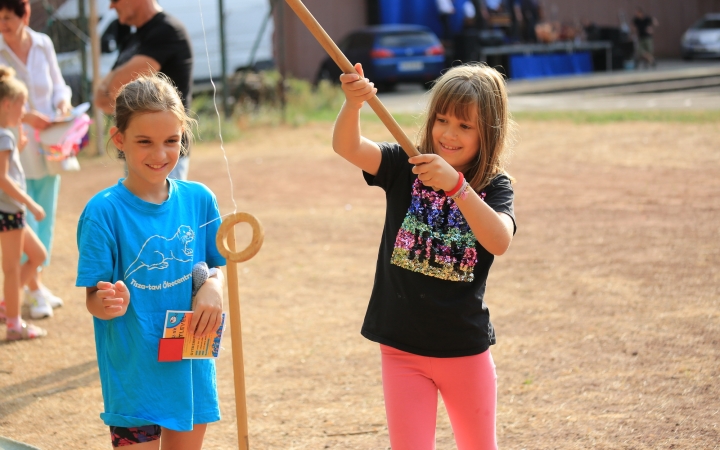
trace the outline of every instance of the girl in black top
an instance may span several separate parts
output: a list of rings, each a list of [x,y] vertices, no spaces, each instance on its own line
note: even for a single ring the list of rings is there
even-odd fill
[[[488,348],[495,343],[495,335],[484,300],[485,282],[495,255],[502,255],[508,248],[515,231],[512,183],[504,169],[504,156],[513,122],[510,118],[504,80],[497,71],[484,65],[466,65],[453,68],[439,78],[431,91],[426,123],[419,133],[419,156],[409,158],[397,144],[376,143],[361,136],[359,122],[360,107],[377,92],[358,64],[356,69],[360,75],[346,73],[340,77],[346,98],[337,120],[333,135],[333,146],[336,152],[364,171],[366,182],[385,189],[387,202],[385,225],[379,251],[374,286],[362,330],[363,336],[381,345],[385,401],[392,450],[433,450],[438,389],[443,396],[459,450],[497,449],[495,428],[496,382],[495,367]]]

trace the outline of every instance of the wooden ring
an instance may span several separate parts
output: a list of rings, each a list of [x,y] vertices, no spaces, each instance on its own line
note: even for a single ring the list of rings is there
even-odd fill
[[[239,212],[226,217],[222,222],[216,235],[216,243],[218,250],[226,259],[237,263],[246,261],[250,259],[258,253],[263,243],[264,237],[264,229],[256,217],[248,213],[243,212]],[[248,246],[243,250],[239,252],[232,251],[228,247],[228,233],[234,233],[234,226],[239,223],[248,223],[252,228],[252,240]]]

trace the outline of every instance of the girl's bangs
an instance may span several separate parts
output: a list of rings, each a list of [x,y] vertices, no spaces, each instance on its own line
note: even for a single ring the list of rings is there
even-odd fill
[[[436,114],[449,115],[453,116],[463,121],[468,121],[471,117],[470,111],[474,110],[477,111],[479,101],[477,93],[469,81],[461,79],[450,80],[442,86],[437,93],[435,110]]]

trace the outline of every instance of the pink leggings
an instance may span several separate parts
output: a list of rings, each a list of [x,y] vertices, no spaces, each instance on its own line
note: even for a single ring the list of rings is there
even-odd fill
[[[380,344],[382,355],[382,374],[385,404],[392,450],[434,450],[437,411],[438,391],[442,395],[454,433],[458,450],[496,450],[496,417],[497,379],[494,362],[489,350],[477,355],[452,358],[439,358],[420,356],[402,351]]]

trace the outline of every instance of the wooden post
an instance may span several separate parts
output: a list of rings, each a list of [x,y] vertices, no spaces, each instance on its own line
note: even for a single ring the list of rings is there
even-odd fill
[[[92,89],[94,93],[98,85],[101,81],[100,66],[100,44],[97,30],[98,26],[98,16],[96,0],[90,0],[89,17],[89,21],[88,25],[91,44],[92,66]],[[100,154],[103,145],[105,126],[105,117],[100,108],[94,107],[93,112],[94,110],[96,155]]]
[[[230,215],[224,220],[218,230],[216,238],[216,244],[219,251],[227,260],[227,282],[229,301],[234,380],[238,437],[238,449],[243,450],[249,450],[249,438],[245,386],[241,320],[239,292],[239,283],[237,269],[238,263],[250,259],[260,250],[264,237],[264,232],[260,223],[254,216],[243,212]],[[249,246],[241,252],[236,252],[235,246],[234,225],[245,221],[251,225],[253,232],[253,238]]]
[[[80,46],[81,69],[80,90],[79,96],[80,102],[88,101],[88,90],[87,77],[88,73],[87,60],[87,50],[85,41],[81,39]],[[85,0],[78,0],[78,26],[82,33],[88,33],[90,27],[89,26],[86,14],[85,5]],[[95,1],[91,0],[91,4]]]

